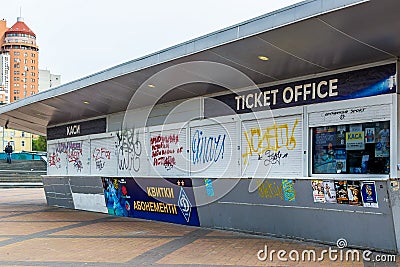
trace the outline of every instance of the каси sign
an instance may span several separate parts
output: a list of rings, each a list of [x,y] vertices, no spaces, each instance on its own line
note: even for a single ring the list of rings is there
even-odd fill
[[[91,134],[104,133],[106,132],[106,118],[84,121],[60,126],[52,127],[47,129],[47,140],[61,139],[64,138],[79,136],[87,135]]]

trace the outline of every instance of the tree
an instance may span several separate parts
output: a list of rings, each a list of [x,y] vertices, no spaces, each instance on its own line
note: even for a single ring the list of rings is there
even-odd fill
[[[47,141],[46,137],[42,136],[37,137],[39,138],[33,140],[32,143],[32,150],[35,151],[47,151]]]

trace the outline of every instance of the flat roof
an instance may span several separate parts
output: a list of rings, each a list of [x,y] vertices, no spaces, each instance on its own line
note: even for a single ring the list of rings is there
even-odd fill
[[[116,66],[97,73],[0,107],[0,125],[6,125],[10,128],[46,135],[46,127],[60,124],[97,117],[126,110],[132,96],[143,83],[155,74],[169,67],[188,62],[199,61],[216,62],[232,67],[245,74],[257,84],[266,84],[286,79],[325,72],[347,67],[386,60],[396,60],[400,55],[400,36],[398,32],[400,25],[400,17],[397,13],[400,8],[400,0],[307,0],[180,44]],[[199,84],[193,83],[178,87],[163,97],[163,102],[203,95],[221,91],[225,89],[212,84]],[[144,94],[139,100],[145,106],[153,96]],[[258,55],[267,55],[270,60],[264,63],[258,59]],[[185,75],[192,70],[181,69]],[[230,77],[234,85],[236,77]],[[89,100],[91,104],[84,104]]]

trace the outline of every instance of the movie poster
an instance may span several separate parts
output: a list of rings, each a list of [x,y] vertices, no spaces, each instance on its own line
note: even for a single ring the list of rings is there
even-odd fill
[[[358,181],[348,181],[347,187],[348,189],[348,194],[349,204],[351,205],[360,206],[364,205],[362,204],[361,189],[360,182]]]
[[[347,181],[336,181],[334,182],[335,186],[336,194],[336,199],[338,204],[348,204],[349,202],[347,186]]]
[[[324,181],[323,184],[324,193],[325,197],[325,201],[328,203],[337,203],[336,197],[336,193],[335,186],[333,181]]]
[[[311,182],[313,194],[314,203],[325,203],[325,197],[323,185],[323,181],[321,180],[312,180]]]
[[[363,206],[366,207],[378,208],[378,200],[376,190],[376,186],[374,181],[370,181],[366,182],[362,182],[361,187],[361,193],[363,202]]]

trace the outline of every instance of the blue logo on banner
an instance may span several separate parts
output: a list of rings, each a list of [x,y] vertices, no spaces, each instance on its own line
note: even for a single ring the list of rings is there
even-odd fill
[[[187,222],[189,222],[190,218],[191,211],[192,205],[184,190],[183,191],[183,187],[181,187],[181,188],[178,201],[178,205],[183,215]]]

